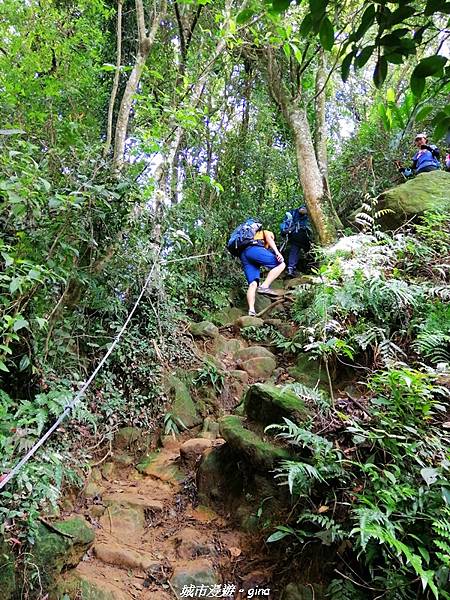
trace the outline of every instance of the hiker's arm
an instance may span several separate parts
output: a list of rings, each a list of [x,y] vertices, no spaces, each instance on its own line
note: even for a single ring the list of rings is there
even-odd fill
[[[439,159],[440,155],[439,149],[437,147],[428,145],[426,144],[427,145],[422,145],[421,148],[430,151],[435,158]]]
[[[280,263],[284,261],[282,254],[279,251],[277,247],[273,236],[268,235],[267,238],[267,242],[269,246],[273,251],[274,252],[277,259]]]

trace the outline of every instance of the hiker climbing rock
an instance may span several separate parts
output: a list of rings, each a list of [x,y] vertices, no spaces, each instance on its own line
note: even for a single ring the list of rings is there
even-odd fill
[[[406,177],[440,169],[440,153],[437,146],[428,144],[428,139],[426,133],[423,132],[416,135],[414,142],[417,148],[417,150],[413,157],[411,169],[399,166],[399,171]]]
[[[249,219],[233,231],[228,242],[227,247],[231,254],[240,258],[247,281],[249,285],[247,290],[248,314],[253,317],[256,313],[255,308],[256,292],[270,296],[276,296],[276,292],[270,289],[270,285],[285,269],[284,259],[276,245],[273,232],[262,229],[262,224],[254,219]],[[263,283],[259,286],[261,266],[270,270]]]
[[[307,256],[311,247],[312,229],[307,210],[306,205],[301,206],[286,213],[285,217],[280,226],[281,234],[286,237],[286,241],[290,244],[288,259],[288,268],[287,272],[289,276],[294,276],[302,255]]]

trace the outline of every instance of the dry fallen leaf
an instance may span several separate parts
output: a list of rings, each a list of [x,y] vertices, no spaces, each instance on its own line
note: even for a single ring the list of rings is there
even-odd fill
[[[320,514],[328,511],[329,509],[329,507],[325,505],[321,505],[323,506],[320,506],[317,512]]]
[[[228,548],[231,557],[236,557],[240,556],[242,552],[240,548],[234,547],[232,547]]]

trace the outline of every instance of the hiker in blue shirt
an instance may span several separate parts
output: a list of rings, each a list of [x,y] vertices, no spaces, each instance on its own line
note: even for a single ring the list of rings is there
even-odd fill
[[[312,229],[306,206],[302,204],[300,207],[287,212],[285,217],[280,226],[281,234],[286,237],[290,245],[288,260],[288,267],[287,272],[288,276],[294,276],[297,267],[302,254],[307,255],[311,247]]]
[[[276,292],[270,288],[271,283],[282,273],[285,268],[284,260],[276,245],[273,233],[267,230],[263,230],[262,224],[257,219],[249,219],[234,230],[227,244],[227,248],[232,255],[240,258],[240,259],[248,285],[247,293],[248,313],[251,317],[256,314],[255,307],[256,293],[272,296],[277,296]],[[269,271],[260,285],[261,272],[261,266]]]
[[[412,168],[401,168],[399,169],[405,177],[409,177],[415,174],[415,175],[440,169],[440,153],[438,148],[434,145],[428,144],[428,139],[425,133],[418,133],[415,138],[415,143],[417,150],[412,159]]]

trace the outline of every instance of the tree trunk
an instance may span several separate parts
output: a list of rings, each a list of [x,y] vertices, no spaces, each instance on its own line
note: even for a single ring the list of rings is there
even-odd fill
[[[160,8],[155,13],[151,29],[148,37],[146,34],[143,0],[136,0],[136,7],[139,48],[135,63],[125,88],[120,107],[116,125],[113,164],[113,169],[117,174],[122,170],[124,162],[124,153],[130,115],[133,99],[137,91],[139,82],[147,59],[156,36],[161,21],[165,15],[167,6],[167,0],[162,0]]]
[[[311,132],[305,108],[301,106],[299,98],[292,98],[282,80],[279,67],[271,48],[266,48],[264,55],[266,62],[268,83],[271,94],[281,111],[292,132],[294,141],[300,182],[311,219],[317,231],[320,241],[324,245],[330,244],[336,239],[338,219],[330,199],[325,192],[322,176],[316,156]]]
[[[315,134],[315,150],[317,161],[323,180],[324,188],[327,194],[331,197],[328,179],[327,137],[326,130],[326,80],[325,57],[324,50],[321,48],[319,52],[319,61],[316,73],[315,96],[315,117],[316,121]]]
[[[119,84],[121,60],[122,30],[122,12],[123,0],[118,0],[117,13],[117,39],[116,62],[116,67],[110,99],[107,120],[107,135],[103,152],[104,157],[108,155],[110,148],[112,139],[113,123],[113,112]]]

